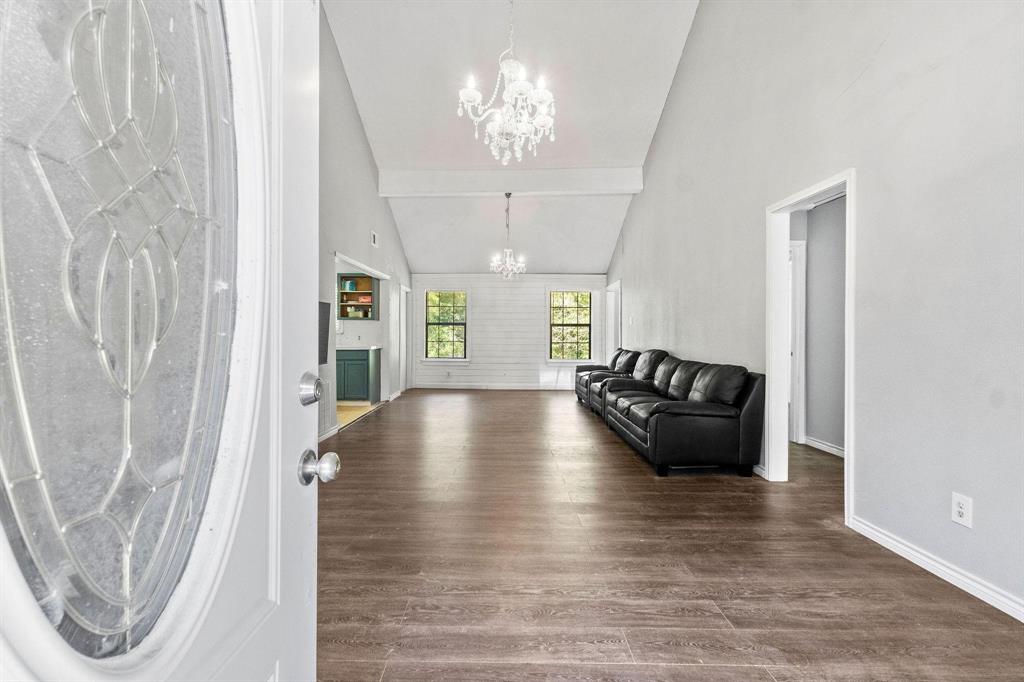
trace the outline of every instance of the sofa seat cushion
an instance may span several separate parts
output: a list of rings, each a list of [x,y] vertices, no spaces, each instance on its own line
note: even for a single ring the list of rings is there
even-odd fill
[[[666,399],[662,396],[654,393],[635,391],[631,391],[619,396],[614,404],[617,411],[624,416],[628,415],[632,407],[644,404],[650,404],[662,402]],[[610,397],[607,402],[609,406],[613,404]]]
[[[648,427],[653,408],[660,402],[665,402],[663,397],[659,401],[643,402],[631,406],[625,416],[633,425],[646,431]]]
[[[719,403],[695,401],[662,401],[656,408],[652,407],[650,416],[660,413],[670,415],[696,417],[709,417],[731,419],[739,418],[740,411],[737,407]]]

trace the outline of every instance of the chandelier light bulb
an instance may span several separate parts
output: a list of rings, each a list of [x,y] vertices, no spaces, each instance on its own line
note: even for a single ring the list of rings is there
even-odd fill
[[[519,74],[519,80],[521,81],[525,81],[526,79],[526,71],[525,67],[520,67]]]
[[[476,84],[475,79],[472,74],[468,76],[467,83],[467,89],[474,90],[476,89]]]

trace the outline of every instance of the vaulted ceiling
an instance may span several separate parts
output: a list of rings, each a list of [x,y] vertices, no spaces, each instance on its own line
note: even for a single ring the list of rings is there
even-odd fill
[[[459,89],[471,72],[487,98],[495,83],[497,55],[507,46],[508,3],[500,0],[433,0],[429,1],[325,0],[324,5],[380,174],[380,194],[389,198],[412,272],[483,272],[504,241],[504,191],[512,191],[513,247],[526,256],[530,273],[605,273],[632,194],[642,189],[642,168],[696,10],[697,0],[562,0],[518,0],[514,8],[516,56],[530,72],[530,79],[543,74],[556,99],[556,141],[543,140],[537,155],[502,168],[481,140],[474,140],[471,121],[456,116]]]

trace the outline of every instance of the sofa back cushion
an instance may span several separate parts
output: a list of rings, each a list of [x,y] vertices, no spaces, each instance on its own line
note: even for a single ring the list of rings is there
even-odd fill
[[[615,366],[612,368],[614,371],[627,373],[632,372],[640,356],[638,351],[623,350],[617,358]]]
[[[633,370],[633,378],[640,381],[652,381],[658,367],[667,355],[666,351],[658,349],[650,349],[640,354]]]
[[[687,400],[689,396],[695,380],[698,374],[706,365],[706,363],[688,360],[684,360],[680,362],[671,379],[669,389],[667,394],[670,399],[678,401]]]
[[[682,360],[673,356],[667,355],[658,366],[654,376],[653,382],[656,392],[667,397],[672,378]]]
[[[688,397],[689,401],[712,402],[733,405],[736,401],[746,382],[748,372],[744,366],[709,364],[700,370],[695,379]]]
[[[606,366],[611,369],[614,369],[616,362],[618,358],[624,351],[621,347],[616,349],[612,354]]]

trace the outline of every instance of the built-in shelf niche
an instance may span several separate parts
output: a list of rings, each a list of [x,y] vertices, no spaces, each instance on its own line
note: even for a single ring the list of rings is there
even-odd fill
[[[338,320],[378,320],[379,280],[363,273],[338,274],[337,286]]]

